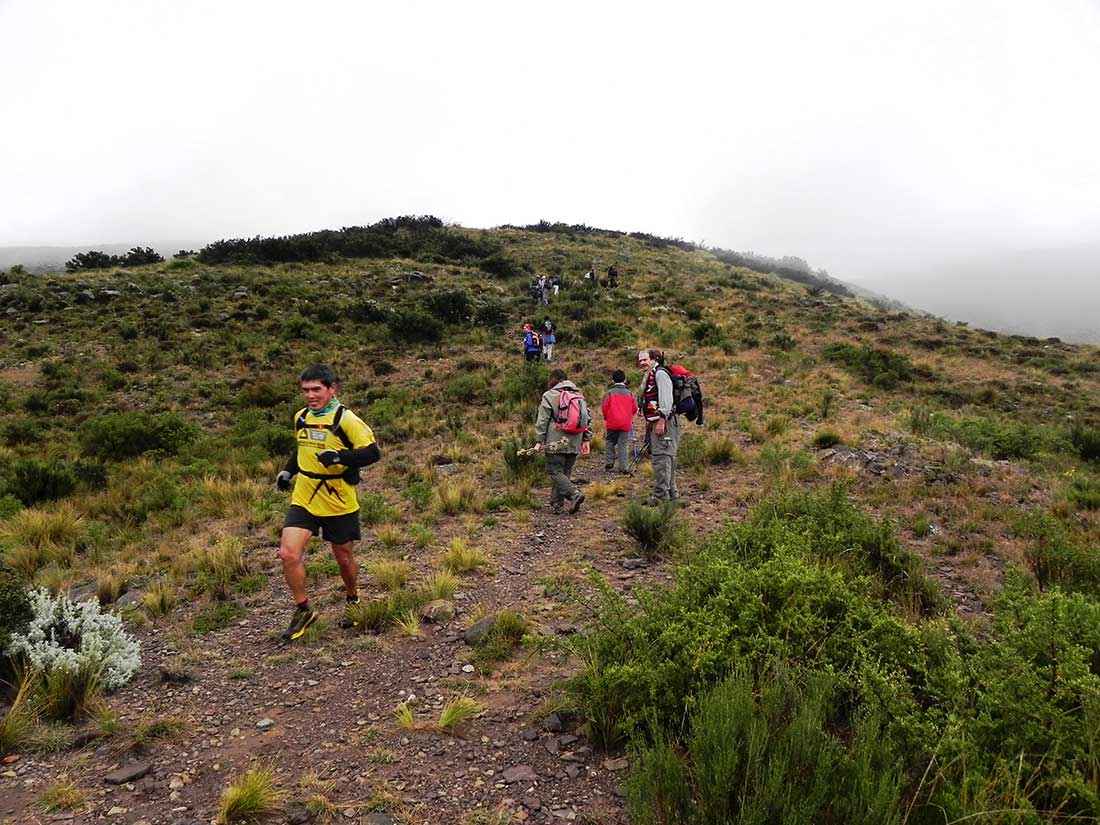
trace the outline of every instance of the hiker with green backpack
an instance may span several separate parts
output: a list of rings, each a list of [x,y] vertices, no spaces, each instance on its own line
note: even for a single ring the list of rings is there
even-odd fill
[[[570,513],[576,513],[586,498],[570,479],[578,455],[588,455],[590,451],[591,428],[587,403],[582,393],[560,368],[550,372],[547,391],[542,396],[536,418],[536,451],[544,453],[551,484],[550,509],[552,513],[563,513],[567,504]]]

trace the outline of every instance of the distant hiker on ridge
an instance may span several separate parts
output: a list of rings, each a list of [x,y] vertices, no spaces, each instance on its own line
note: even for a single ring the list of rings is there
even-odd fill
[[[530,323],[523,324],[523,337],[522,346],[526,363],[533,363],[539,360],[541,352],[541,337],[537,331],[535,331]]]
[[[552,362],[554,346],[556,342],[556,327],[549,317],[546,317],[540,326],[539,332],[542,348],[542,355],[547,363]]]

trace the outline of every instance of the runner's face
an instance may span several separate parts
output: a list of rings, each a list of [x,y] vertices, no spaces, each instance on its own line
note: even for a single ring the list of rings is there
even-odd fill
[[[647,352],[642,351],[638,353],[637,363],[643,371],[649,370],[652,363]]]
[[[304,381],[301,385],[303,395],[309,409],[316,411],[322,409],[329,404],[336,393],[335,385],[332,387],[326,387],[321,381]]]

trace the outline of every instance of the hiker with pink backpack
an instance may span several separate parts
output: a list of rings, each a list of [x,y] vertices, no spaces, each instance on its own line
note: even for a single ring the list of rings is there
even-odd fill
[[[588,455],[590,451],[591,428],[587,403],[582,393],[560,368],[550,372],[547,390],[540,401],[536,421],[536,451],[543,452],[551,483],[550,506],[551,513],[563,513],[567,504],[570,513],[576,513],[586,498],[569,479],[578,455]]]

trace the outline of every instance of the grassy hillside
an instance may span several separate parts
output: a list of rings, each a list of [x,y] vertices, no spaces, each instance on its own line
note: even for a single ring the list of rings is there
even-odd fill
[[[589,821],[594,822],[1038,822],[1100,817],[1100,471],[1100,363],[1097,349],[993,334],[878,309],[653,239],[563,231],[449,229],[445,243],[403,245],[416,258],[339,258],[289,263],[205,263],[191,258],[120,272],[5,277],[0,302],[7,332],[0,341],[0,548],[19,588],[85,589],[120,609],[145,650],[135,682],[102,698],[93,687],[70,703],[64,724],[12,689],[0,750],[19,757],[0,781],[11,822],[37,807],[104,813],[114,805],[162,822],[170,804],[201,820],[236,817],[221,795],[257,760],[272,767],[270,801],[339,817],[382,812],[409,822]],[[677,511],[642,512],[650,468],[622,481],[604,477],[599,452],[577,466],[589,501],[578,517],[549,516],[540,465],[514,455],[532,440],[532,417],[547,371],[521,364],[519,326],[548,314],[560,327],[556,359],[596,406],[615,367],[636,383],[635,350],[655,345],[699,375],[707,398],[706,426],[689,425],[680,453],[682,505]],[[291,442],[299,370],[315,360],[332,364],[344,381],[340,398],[376,430],[384,455],[361,485],[366,635],[339,632],[340,588],[335,563],[318,543],[309,560],[312,592],[329,620],[292,648],[276,645],[290,606],[274,552],[288,499],[271,485]],[[101,773],[136,754],[156,766],[135,788],[102,792]],[[528,277],[560,273],[567,286],[545,312],[527,298]],[[620,267],[619,290],[589,290],[579,279],[591,261]],[[463,631],[483,616],[497,616],[486,640],[467,648]],[[448,601],[456,617],[419,619],[429,599]],[[440,714],[467,700],[472,717],[452,726]],[[500,779],[518,764],[537,778]]]

